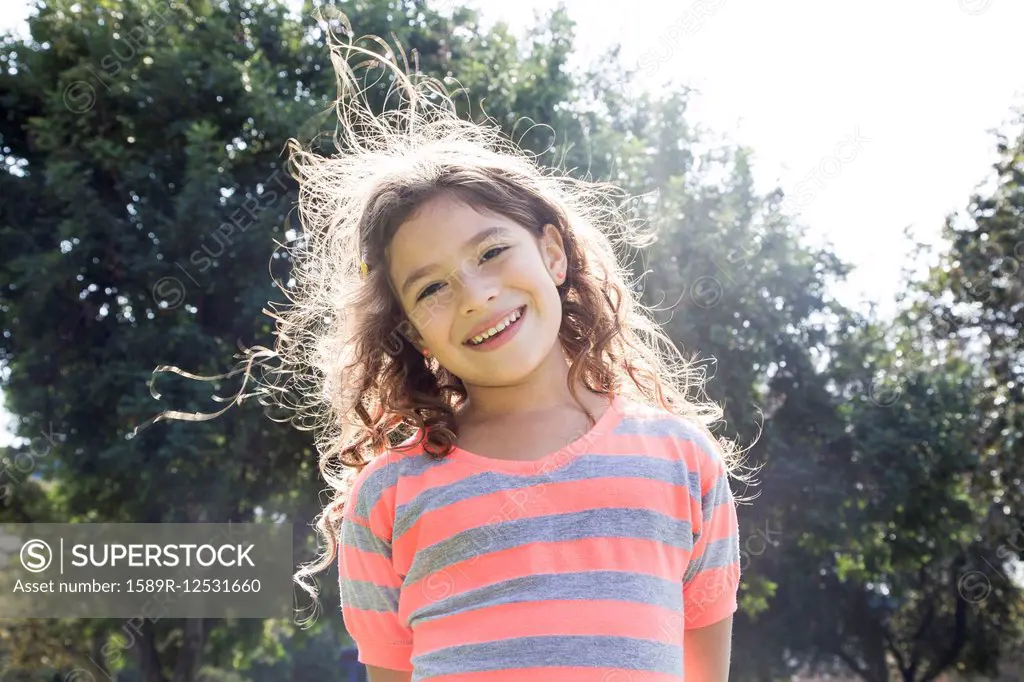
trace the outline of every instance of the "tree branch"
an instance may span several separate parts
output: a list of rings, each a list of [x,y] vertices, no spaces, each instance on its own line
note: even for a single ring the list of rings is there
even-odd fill
[[[932,682],[944,671],[954,663],[965,645],[967,640],[966,615],[966,601],[959,595],[954,586],[954,593],[957,603],[955,618],[954,637],[944,656],[933,665],[928,667],[922,677],[920,682]]]
[[[851,670],[861,677],[867,682],[886,682],[886,680],[881,680],[873,679],[867,670],[860,665],[855,659],[845,653],[839,645],[836,650],[836,654]]]

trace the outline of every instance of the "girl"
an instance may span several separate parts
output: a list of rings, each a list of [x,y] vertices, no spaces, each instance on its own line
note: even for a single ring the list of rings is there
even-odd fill
[[[726,681],[740,560],[735,502],[728,482],[738,454],[728,441],[716,441],[707,427],[723,414],[717,404],[685,397],[703,394],[701,373],[687,362],[634,298],[626,270],[617,263],[613,242],[646,245],[619,210],[612,189],[547,172],[492,128],[458,119],[440,82],[406,76],[391,56],[348,45],[333,55],[341,82],[339,154],[328,159],[291,142],[304,233],[289,287],[294,305],[280,315],[277,353],[291,369],[280,374],[304,391],[315,385],[321,398],[301,407],[327,426],[319,433],[320,469],[335,495],[317,521],[327,551],[295,577],[315,598],[317,590],[304,579],[338,561],[343,619],[372,681],[505,682],[529,679],[610,682]],[[351,53],[370,57],[364,66],[390,73],[400,106],[374,116],[348,62]]]

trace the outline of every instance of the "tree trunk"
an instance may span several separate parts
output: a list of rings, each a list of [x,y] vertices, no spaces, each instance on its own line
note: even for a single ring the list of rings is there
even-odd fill
[[[172,678],[172,682],[195,682],[196,677],[201,663],[205,639],[204,622],[202,618],[191,618],[184,621],[184,635],[183,644],[178,656],[176,668]]]
[[[166,682],[162,672],[155,642],[156,635],[153,622],[147,619],[143,622],[137,645],[133,648],[137,651],[137,656],[142,677],[145,682]]]

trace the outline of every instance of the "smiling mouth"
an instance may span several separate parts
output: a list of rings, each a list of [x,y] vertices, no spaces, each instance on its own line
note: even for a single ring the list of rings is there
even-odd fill
[[[474,343],[472,339],[465,341],[464,345],[472,348],[485,346],[494,341],[500,339],[516,328],[521,323],[526,311],[525,305],[516,310],[518,314],[517,319],[496,334],[488,337],[479,343]]]

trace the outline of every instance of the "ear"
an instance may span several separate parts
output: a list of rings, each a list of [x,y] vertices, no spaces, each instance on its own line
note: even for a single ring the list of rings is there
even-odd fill
[[[563,282],[568,265],[568,261],[560,231],[552,224],[548,223],[544,225],[539,244],[540,253],[546,267],[553,281],[559,284],[558,274],[563,273]]]

